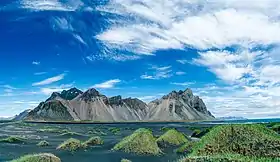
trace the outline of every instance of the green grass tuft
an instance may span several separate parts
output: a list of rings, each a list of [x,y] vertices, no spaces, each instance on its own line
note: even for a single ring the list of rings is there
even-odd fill
[[[73,152],[78,150],[81,149],[86,148],[87,146],[83,144],[80,140],[72,138],[69,139],[65,141],[56,148],[56,149],[61,150],[65,150]]]
[[[186,143],[177,149],[176,148],[176,153],[180,154],[184,154],[189,153],[191,152],[193,147],[197,142],[191,141],[190,141]]]
[[[25,139],[15,136],[11,136],[6,138],[0,139],[0,143],[24,143],[25,141]]]
[[[45,140],[41,141],[36,145],[42,147],[49,146],[49,142],[48,142]]]
[[[119,134],[121,130],[122,129],[118,128],[114,127],[115,128],[109,128],[108,130],[114,134]]]
[[[104,144],[104,142],[100,137],[96,136],[97,137],[92,137],[83,143],[83,145],[89,146],[100,145]]]
[[[197,129],[193,130],[193,132],[191,136],[192,137],[200,138],[204,136],[206,134],[212,129],[209,128],[207,128],[203,130]]]
[[[177,146],[185,143],[189,141],[188,140],[183,133],[180,132],[175,129],[170,129],[161,136],[156,140],[159,145],[162,146],[166,146],[166,144],[172,145],[176,145]]]
[[[120,150],[129,153],[144,154],[155,155],[159,155],[162,153],[156,142],[156,140],[150,130],[143,128],[141,128],[134,131],[134,133],[129,136],[125,137],[124,139],[114,146],[113,150]]]
[[[83,135],[79,133],[73,132],[68,131],[68,132],[63,133],[58,136],[69,136],[67,137],[74,136],[83,136]]]
[[[42,154],[26,155],[17,159],[10,161],[13,162],[61,162],[61,160],[59,158],[52,154],[46,153],[40,153]]]
[[[130,160],[126,159],[122,159],[121,162],[133,162]]]

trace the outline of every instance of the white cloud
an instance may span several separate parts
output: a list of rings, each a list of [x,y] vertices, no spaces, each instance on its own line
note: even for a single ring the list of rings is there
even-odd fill
[[[185,75],[187,73],[182,71],[178,71],[174,74],[179,75]]]
[[[22,8],[28,9],[36,11],[46,10],[57,11],[74,11],[80,8],[84,4],[79,0],[71,0],[66,2],[68,3],[64,3],[58,0],[21,0],[20,3]]]
[[[277,20],[280,14],[277,12],[280,8],[280,4],[275,1],[250,1],[241,4],[240,1],[182,1],[176,0],[172,1],[166,0],[144,0],[140,2],[135,0],[112,0],[105,6],[99,7],[99,10],[128,17],[134,17],[134,19],[112,19],[111,28],[97,35],[97,38],[102,41],[104,45],[113,49],[125,50],[142,54],[151,54],[157,50],[170,49],[182,49],[185,47],[191,47],[204,50],[208,49],[217,48],[222,49],[229,46],[236,45],[248,48],[252,48],[261,45],[267,45],[280,43],[280,24]],[[251,5],[258,2],[263,5]]]
[[[184,82],[180,83],[176,82],[171,82],[170,84],[182,86],[189,86],[196,83],[193,82]]]
[[[46,72],[38,72],[34,73],[34,75],[42,75],[48,73]]]
[[[32,86],[39,86],[51,84],[55,82],[57,82],[63,79],[64,79],[65,74],[61,74],[53,77],[49,78],[48,78],[39,82],[33,83]]]
[[[32,64],[35,65],[40,65],[40,62],[36,61],[33,61]]]
[[[189,63],[189,61],[187,60],[176,60],[178,63],[185,64]]]
[[[7,89],[16,90],[17,88],[7,84],[8,85],[2,85],[2,87]]]
[[[113,80],[109,80],[102,83],[96,84],[92,87],[94,88],[107,89],[115,87],[116,84],[121,82],[121,80],[117,79],[111,79]]]
[[[156,66],[151,66],[153,67],[149,68],[150,70],[151,71],[146,74],[144,74],[139,77],[142,79],[146,79],[155,80],[169,78],[173,75],[172,74],[171,66],[164,66],[160,67]]]
[[[74,86],[72,85],[74,84],[62,84],[62,85],[50,87],[45,88],[41,88],[40,91],[41,92],[35,92],[38,93],[46,95],[49,95],[53,93],[54,92],[62,92],[60,91],[66,90]]]

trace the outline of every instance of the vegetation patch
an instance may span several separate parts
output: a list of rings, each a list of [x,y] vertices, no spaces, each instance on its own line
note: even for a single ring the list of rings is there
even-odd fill
[[[176,148],[176,153],[180,154],[184,154],[189,153],[191,152],[193,147],[197,142],[191,141],[190,141],[186,143],[177,149]]]
[[[110,129],[108,130],[114,134],[119,134],[121,130],[122,129],[118,128],[114,127],[116,128],[108,128]]]
[[[175,129],[174,128],[166,127],[161,127],[160,130],[161,131],[165,132],[171,129]]]
[[[37,146],[44,147],[49,146],[49,142],[48,142],[45,140],[41,141],[37,144]]]
[[[122,159],[121,162],[133,162],[130,160],[126,159]]]
[[[84,136],[82,134],[74,132],[68,132],[70,131],[63,133],[58,136],[66,136],[70,137],[77,136]]]
[[[192,137],[200,138],[209,132],[210,132],[211,128],[207,128],[203,130],[197,129],[193,130],[193,132],[191,136]]]
[[[65,133],[70,132],[66,129],[62,129],[62,130],[58,128],[45,128],[43,129],[38,129],[37,132],[41,132],[54,133]]]
[[[15,136],[11,136],[6,138],[0,139],[0,143],[24,143],[25,141],[25,139]]]
[[[86,147],[80,140],[77,139],[71,138],[65,141],[56,148],[56,149],[61,150],[65,150],[73,152],[83,148],[87,148]]]
[[[129,153],[144,154],[155,155],[159,155],[162,153],[160,149],[157,144],[156,140],[150,130],[143,128],[141,128],[134,131],[134,133],[129,136],[125,137],[124,139],[114,146],[113,150],[120,150]]]
[[[96,137],[92,137],[83,143],[83,145],[88,146],[101,145],[105,142],[99,137],[97,135]]]
[[[272,130],[273,130],[278,133],[280,134],[280,123],[276,124],[272,126]]]
[[[239,155],[233,154],[220,154],[222,155],[204,156],[192,156],[184,158],[178,161],[181,162],[279,162],[280,159],[279,158],[275,158],[253,157]]]
[[[88,132],[88,134],[93,134],[99,136],[106,136],[107,134],[100,129],[98,128],[94,129],[90,129]]]
[[[61,162],[61,160],[59,158],[52,154],[48,153],[40,153],[42,154],[26,155],[17,159],[10,161],[13,162]]]
[[[195,145],[191,154],[193,156],[204,156],[221,154],[237,154],[245,156],[258,157],[280,157],[280,136],[276,133],[262,125],[254,124],[238,124],[234,125],[226,125],[218,126],[214,127],[211,131],[201,138],[197,145]]]
[[[172,145],[180,145],[185,143],[189,141],[188,140],[183,133],[180,132],[175,129],[170,129],[156,140],[159,145],[165,147],[167,144]]]

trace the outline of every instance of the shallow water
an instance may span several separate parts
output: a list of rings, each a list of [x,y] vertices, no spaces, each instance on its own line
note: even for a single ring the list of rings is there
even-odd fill
[[[175,153],[175,148],[170,148],[163,150],[165,154],[161,156],[142,156],[120,152],[111,151],[111,148],[123,138],[130,134],[135,130],[139,128],[149,128],[153,130],[154,135],[160,135],[164,133],[160,128],[165,127],[173,127],[187,135],[191,135],[192,131],[188,128],[193,127],[211,127],[217,124],[240,123],[253,122],[251,121],[229,121],[221,121],[217,122],[191,122],[185,123],[127,123],[105,124],[51,124],[37,123],[35,124],[9,123],[10,122],[0,123],[0,138],[1,138],[13,135],[22,137],[27,139],[25,144],[18,144],[0,143],[0,162],[7,161],[17,158],[26,154],[39,153],[45,152],[52,153],[61,158],[63,162],[114,162],[119,162],[123,157],[131,160],[134,162],[170,162],[177,161],[182,156]],[[93,147],[87,150],[82,150],[74,153],[70,153],[66,151],[56,150],[56,148],[60,143],[73,136],[62,136],[58,133],[38,132],[38,129],[51,128],[67,129],[74,132],[82,134],[82,136],[75,136],[73,137],[83,141],[94,135],[88,134],[88,131],[97,128],[108,135],[103,135],[101,136],[104,141],[104,145]],[[42,140],[47,140],[50,144],[50,146],[44,147],[39,147],[35,145]],[[121,128],[120,134],[114,134],[108,130],[111,128]],[[253,120],[258,123],[263,121]]]

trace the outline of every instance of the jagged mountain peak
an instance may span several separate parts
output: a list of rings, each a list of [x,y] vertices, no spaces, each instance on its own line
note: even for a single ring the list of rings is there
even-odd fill
[[[74,87],[75,88],[72,88],[68,90],[64,90],[62,91],[60,96],[64,99],[68,100],[72,100],[73,99],[79,95],[83,93],[82,91]]]
[[[108,98],[102,94],[94,88],[91,88],[89,89],[83,93],[82,94],[79,98],[81,100],[87,101],[91,101],[95,98],[97,97]]]

